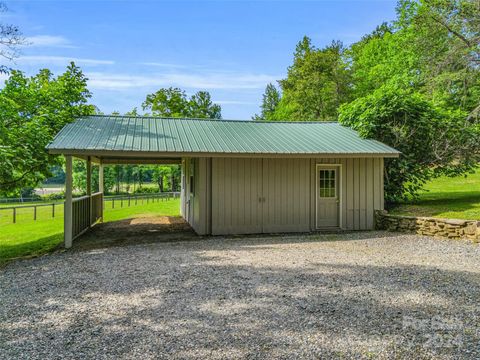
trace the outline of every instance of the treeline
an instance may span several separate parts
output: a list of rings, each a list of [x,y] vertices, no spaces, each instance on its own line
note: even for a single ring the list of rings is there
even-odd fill
[[[12,70],[0,93],[0,195],[5,196],[27,196],[32,193],[34,187],[52,177],[58,179],[62,178],[64,157],[49,155],[45,148],[62,127],[79,117],[88,115],[101,114],[100,110],[92,105],[88,104],[91,94],[87,87],[87,79],[79,68],[72,62],[63,74],[55,76],[47,69],[40,70],[38,74],[29,77],[20,71]],[[110,192],[141,192],[150,191],[151,187],[142,187],[145,182],[154,182],[158,186],[156,191],[178,191],[180,187],[180,169],[179,165],[165,166],[143,166],[120,165],[105,167],[104,174],[105,191]],[[147,95],[142,107],[145,115],[185,118],[221,118],[221,107],[213,103],[208,92],[200,91],[188,97],[183,90],[176,88],[166,88]],[[74,161],[74,187],[78,192],[85,188],[85,161]],[[92,182],[94,189],[98,189],[98,172],[94,171]],[[136,108],[124,115],[140,115]],[[113,115],[120,115],[117,111]]]
[[[348,47],[337,41],[318,49],[307,36],[298,43],[286,78],[278,81],[278,87],[273,84],[268,85],[264,94],[260,113],[253,119],[270,121],[281,120],[305,121],[314,120],[336,120],[356,130],[364,137],[376,139],[394,147],[402,152],[400,159],[386,161],[385,186],[387,201],[393,202],[415,195],[429,179],[442,175],[450,176],[468,173],[478,166],[480,159],[480,128],[479,124],[480,98],[480,2],[471,0],[400,0],[397,6],[397,17],[393,22],[380,24],[374,31]]]
[[[104,167],[104,189],[106,194],[139,193],[180,191],[181,185],[181,170],[179,165],[115,165]],[[73,172],[73,185],[76,191],[83,192],[86,188],[86,166],[84,161],[74,161]],[[94,165],[92,171],[92,188],[98,191],[98,167]],[[155,184],[154,188],[151,186],[145,187],[144,184]]]

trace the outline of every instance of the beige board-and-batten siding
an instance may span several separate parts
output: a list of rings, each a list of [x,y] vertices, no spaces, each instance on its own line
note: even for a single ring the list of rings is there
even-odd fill
[[[185,199],[189,200],[184,206],[187,219],[198,234],[234,234],[313,231],[318,229],[316,224],[317,166],[336,166],[340,179],[340,228],[348,230],[365,230],[374,228],[374,210],[383,210],[383,158],[318,158],[314,159],[258,158],[198,158],[184,160],[185,181]],[[191,187],[189,182],[192,178],[194,182],[193,193],[189,194]]]

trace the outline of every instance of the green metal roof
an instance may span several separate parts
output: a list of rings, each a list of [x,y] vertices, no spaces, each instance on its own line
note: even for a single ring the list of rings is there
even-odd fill
[[[75,154],[80,153],[86,154],[131,152],[146,154],[158,153],[173,154],[268,154],[337,155],[342,154],[361,155],[398,156],[398,151],[375,140],[363,139],[354,131],[335,122],[270,122],[168,118],[148,117],[104,116],[90,116],[81,118],[64,127],[47,147],[51,153]]]

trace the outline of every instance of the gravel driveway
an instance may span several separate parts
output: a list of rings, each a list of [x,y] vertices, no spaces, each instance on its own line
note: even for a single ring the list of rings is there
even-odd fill
[[[154,243],[89,250],[75,250],[11,264],[0,270],[0,359],[93,358],[125,359],[130,358],[365,358],[480,358],[480,247],[474,244],[379,232],[365,232],[339,235],[302,235],[279,237],[221,238],[169,243]]]

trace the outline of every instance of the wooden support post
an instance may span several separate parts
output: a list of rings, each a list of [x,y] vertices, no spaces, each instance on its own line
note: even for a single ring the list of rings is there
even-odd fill
[[[102,193],[101,210],[100,218],[100,222],[103,222],[104,206],[104,166],[101,162],[99,165],[99,192],[101,192]]]
[[[91,188],[92,188],[91,184],[92,172],[91,157],[89,156],[87,157],[86,166],[86,195],[89,196],[88,205],[87,203],[88,208],[88,212],[89,226],[91,226],[93,221],[93,202],[91,196],[92,193]]]
[[[66,154],[65,158],[66,166],[65,194],[64,215],[64,245],[68,250],[72,245],[73,226],[72,195],[73,180],[72,175],[72,156]]]

